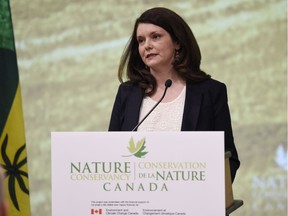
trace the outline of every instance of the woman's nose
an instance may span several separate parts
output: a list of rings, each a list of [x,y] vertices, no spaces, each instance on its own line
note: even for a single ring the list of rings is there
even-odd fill
[[[148,50],[152,48],[152,45],[150,40],[146,40],[145,43],[145,45],[144,46],[146,50]]]

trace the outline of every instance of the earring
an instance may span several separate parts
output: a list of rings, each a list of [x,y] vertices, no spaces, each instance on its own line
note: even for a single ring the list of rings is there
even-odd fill
[[[179,62],[180,58],[180,54],[179,50],[175,50],[175,53],[174,62]]]

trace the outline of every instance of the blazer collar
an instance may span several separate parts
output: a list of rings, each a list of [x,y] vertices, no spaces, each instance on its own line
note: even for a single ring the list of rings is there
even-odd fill
[[[186,95],[184,109],[183,117],[182,122],[181,131],[195,131],[196,129],[199,115],[202,99],[202,94],[198,85],[195,83],[187,81],[186,88]]]
[[[134,127],[138,124],[139,120],[141,106],[144,95],[144,94],[143,90],[138,87],[134,87],[130,93],[130,95],[131,96],[127,97],[127,103],[125,115],[127,117],[124,117],[130,120],[125,122],[127,123],[126,124],[123,129],[128,131],[132,131]]]

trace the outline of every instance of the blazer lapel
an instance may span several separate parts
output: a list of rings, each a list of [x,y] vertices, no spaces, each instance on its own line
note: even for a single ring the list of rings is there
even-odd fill
[[[143,92],[140,88],[136,87],[138,88],[133,88],[133,89],[127,99],[126,106],[125,119],[125,125],[123,129],[128,131],[132,131],[133,128],[138,124],[140,112],[140,108],[142,103],[143,96]]]
[[[202,99],[202,94],[198,85],[198,87],[198,88],[194,85],[197,85],[189,82],[187,82],[186,89],[186,95],[184,109],[182,124],[181,131],[195,131],[196,129],[199,115]]]

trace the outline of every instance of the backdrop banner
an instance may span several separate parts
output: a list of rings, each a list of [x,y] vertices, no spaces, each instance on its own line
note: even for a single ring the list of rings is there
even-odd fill
[[[206,216],[210,215],[221,216],[225,215],[224,133],[220,132],[53,132],[51,136],[52,176],[52,216],[76,215],[188,215]]]

